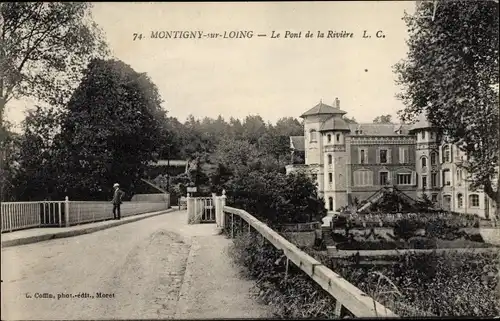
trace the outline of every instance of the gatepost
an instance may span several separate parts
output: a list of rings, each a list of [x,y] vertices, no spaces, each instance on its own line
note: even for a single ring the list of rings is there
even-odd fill
[[[192,224],[194,223],[195,215],[195,198],[191,197],[190,193],[187,193],[186,205],[187,209],[188,219],[188,224]]]
[[[222,192],[222,196],[220,197],[219,204],[220,204],[219,208],[220,226],[223,228],[225,228],[225,215],[224,208],[226,204],[226,193],[224,189]]]

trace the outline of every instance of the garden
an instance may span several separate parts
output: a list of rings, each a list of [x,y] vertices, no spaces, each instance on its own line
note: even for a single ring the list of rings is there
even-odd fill
[[[384,201],[383,197],[376,205],[377,210],[360,214],[345,212],[333,218],[330,228],[323,231],[323,246],[297,246],[310,255],[401,317],[464,317],[491,317],[500,315],[500,297],[498,273],[500,264],[498,247],[484,241],[479,232],[479,227],[487,223],[476,217],[418,207],[402,208],[408,212],[395,211],[383,213]],[[335,318],[335,299],[325,291],[297,267],[291,264],[288,270],[284,263],[286,259],[282,253],[256,233],[243,233],[235,239],[231,249],[232,258],[242,267],[244,275],[256,281],[257,296],[266,304],[272,307],[277,318]],[[318,217],[311,214],[312,222],[294,221],[301,224],[310,224]],[[350,316],[349,311],[342,311],[342,316]],[[283,200],[288,205],[288,198],[293,199],[291,194]],[[278,208],[275,213],[282,212],[285,208]],[[394,250],[380,252],[372,250]],[[336,256],[342,252],[348,255]],[[404,250],[426,250],[422,251],[408,251]]]
[[[440,212],[436,213],[402,214],[396,215],[391,214],[383,215],[340,215],[332,219],[330,233],[325,238],[325,245],[334,246],[340,250],[380,250],[403,249],[425,249],[448,248],[488,248],[494,246],[485,242],[479,232],[479,219],[475,218],[459,217],[453,214]]]

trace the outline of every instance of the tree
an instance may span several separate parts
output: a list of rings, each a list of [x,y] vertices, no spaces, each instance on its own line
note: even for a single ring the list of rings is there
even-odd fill
[[[468,155],[468,159],[463,165],[473,180],[472,188],[482,187],[487,195],[496,202],[497,218],[500,214],[500,188],[492,183],[498,170],[499,153],[500,149],[499,128],[500,119],[498,93],[490,86],[499,83],[498,62],[499,53],[498,40],[499,22],[498,18],[499,4],[493,1],[440,1],[434,21],[409,15],[404,16],[410,34],[407,43],[409,47],[408,57],[394,66],[398,77],[398,84],[403,86],[403,92],[399,96],[407,106],[400,114],[401,120],[413,120],[418,114],[424,114],[438,131],[438,136],[454,144]],[[428,15],[429,7],[421,7],[416,14]]]
[[[244,171],[254,162],[258,159],[259,153],[256,147],[245,140],[237,140],[226,138],[219,143],[214,154],[214,157],[217,163],[223,165],[228,170],[234,174],[236,174],[240,171]]]
[[[389,114],[385,115],[381,115],[376,117],[373,121],[373,123],[388,124],[392,124],[392,116]]]
[[[357,122],[354,117],[350,118],[346,117],[344,117],[344,120],[348,123],[358,124],[357,123]]]
[[[6,104],[12,98],[18,99],[25,96],[30,96],[55,106],[60,106],[66,102],[76,85],[82,71],[93,57],[100,57],[106,54],[107,50],[99,29],[90,17],[91,4],[87,3],[59,2],[8,2],[0,4],[0,122],[2,122]]]
[[[0,195],[0,201],[11,199],[15,196],[13,179],[18,169],[18,164],[16,161],[20,138],[18,134],[11,131],[11,124],[7,122],[0,123]]]
[[[289,136],[277,135],[275,131],[269,131],[259,138],[258,141],[259,150],[264,154],[269,155],[275,157],[278,164],[284,158],[286,159],[290,157],[290,140]]]
[[[243,125],[243,135],[244,139],[248,140],[252,144],[256,144],[258,140],[266,131],[267,127],[264,121],[261,116],[257,115],[250,115],[245,118]]]
[[[156,160],[154,155],[158,153],[165,134],[164,128],[166,113],[161,107],[162,102],[157,88],[145,74],[138,74],[131,67],[120,61],[95,59],[91,62],[86,70],[82,81],[70,100],[67,111],[63,116],[61,133],[56,137],[65,151],[66,158],[64,171],[67,190],[74,197],[98,197],[108,190],[114,182],[119,182],[130,195],[145,172],[148,162]]]
[[[64,166],[64,162],[61,151],[56,147],[54,141],[57,134],[57,130],[60,126],[61,114],[58,110],[36,106],[34,110],[29,111],[23,123],[23,133],[20,138],[17,146],[18,150],[15,160],[19,165],[17,170],[13,175],[13,182],[15,195],[18,200],[40,200],[49,198],[56,199],[62,199],[63,195],[58,194],[59,188],[64,180],[62,174],[61,170]]]
[[[290,117],[284,117],[279,119],[274,127],[275,131],[277,135],[286,136],[300,136],[304,134],[304,129],[303,124],[300,123],[296,118]]]

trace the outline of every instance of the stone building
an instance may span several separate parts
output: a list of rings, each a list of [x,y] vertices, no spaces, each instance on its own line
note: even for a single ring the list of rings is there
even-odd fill
[[[494,203],[480,190],[472,190],[467,179],[467,174],[460,164],[466,159],[466,155],[455,146],[438,141],[436,133],[424,117],[420,117],[415,124],[358,124],[348,123],[344,118],[346,112],[340,109],[340,101],[336,98],[332,107],[321,102],[300,116],[304,121],[304,136],[290,136],[290,146],[292,150],[292,161],[295,153],[304,153],[303,164],[291,164],[286,167],[287,173],[300,170],[308,173],[317,184],[319,195],[324,197],[326,210],[333,212],[344,206],[355,203],[355,199],[360,202],[369,198],[385,186],[395,186],[409,196],[415,199],[423,197],[423,193],[438,206],[452,211],[475,214],[484,217],[488,217],[494,215]]]

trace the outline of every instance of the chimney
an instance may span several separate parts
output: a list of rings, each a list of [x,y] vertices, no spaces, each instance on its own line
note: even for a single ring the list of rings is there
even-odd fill
[[[335,98],[334,107],[339,108],[340,108],[340,101],[337,97]]]

